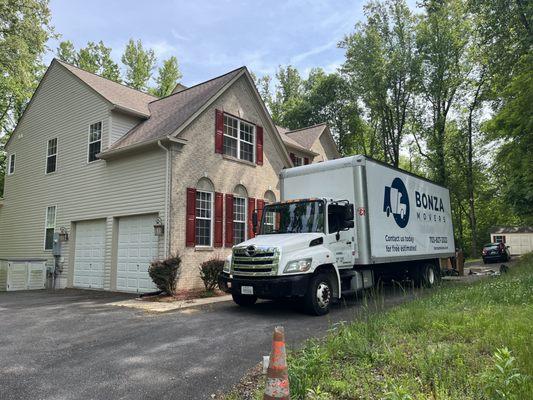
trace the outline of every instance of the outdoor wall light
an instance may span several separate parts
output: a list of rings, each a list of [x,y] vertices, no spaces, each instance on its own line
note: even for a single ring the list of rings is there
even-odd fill
[[[154,225],[154,235],[160,237],[164,235],[164,226],[162,222],[161,218],[157,217],[156,219],[156,223]]]
[[[60,227],[58,237],[59,235],[59,241],[64,242],[68,241],[69,237],[67,229],[64,227]]]

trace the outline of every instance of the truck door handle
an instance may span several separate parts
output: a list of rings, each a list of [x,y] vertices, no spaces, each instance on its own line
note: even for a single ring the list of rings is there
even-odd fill
[[[346,242],[347,246],[348,245],[352,244],[351,240],[350,242]]]

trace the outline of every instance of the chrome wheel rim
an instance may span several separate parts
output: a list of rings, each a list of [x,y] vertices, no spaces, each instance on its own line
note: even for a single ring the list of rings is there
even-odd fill
[[[325,309],[323,308],[327,308],[330,302],[331,292],[329,287],[326,283],[322,282],[320,282],[317,288],[316,297],[317,295],[317,302],[320,308]]]
[[[428,268],[428,274],[427,272],[428,278],[428,282],[429,284],[433,285],[435,280],[435,274],[433,268]]]

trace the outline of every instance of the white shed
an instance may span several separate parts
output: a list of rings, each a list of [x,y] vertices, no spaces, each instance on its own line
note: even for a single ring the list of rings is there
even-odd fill
[[[491,232],[491,243],[505,243],[509,248],[511,255],[521,255],[529,252],[533,252],[533,227],[529,226],[524,227],[500,227],[494,228]]]

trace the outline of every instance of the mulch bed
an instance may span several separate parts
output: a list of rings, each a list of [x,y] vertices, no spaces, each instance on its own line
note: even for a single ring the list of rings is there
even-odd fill
[[[183,301],[203,298],[212,297],[218,297],[227,294],[219,290],[208,292],[205,290],[183,290],[173,296],[165,294],[156,295],[152,296],[146,296],[139,299],[145,301],[158,302],[166,302]]]

